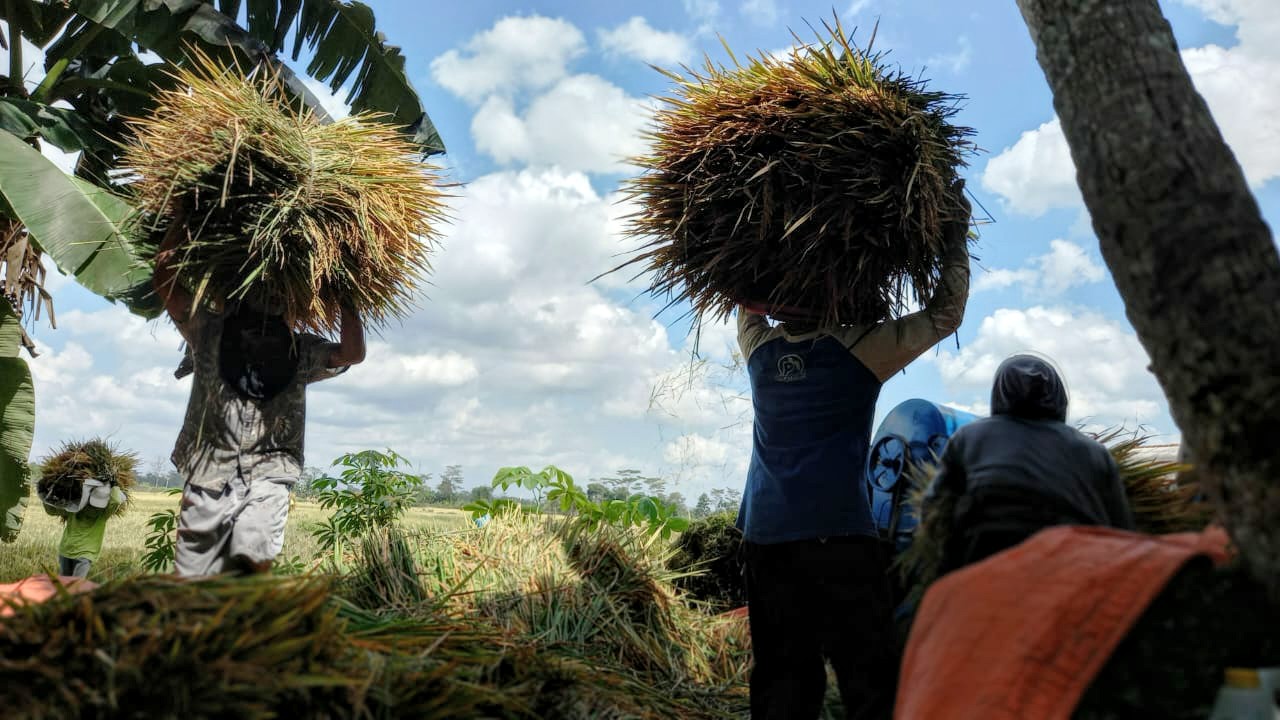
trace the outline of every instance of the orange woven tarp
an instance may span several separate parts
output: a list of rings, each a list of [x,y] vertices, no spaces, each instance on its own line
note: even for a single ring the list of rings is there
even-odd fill
[[[72,593],[86,592],[95,588],[96,584],[82,578],[42,575],[35,575],[11,584],[0,584],[0,617],[5,617],[13,614],[15,606],[36,602],[43,602],[58,594],[60,586]]]
[[[1102,528],[1061,527],[1044,530],[1018,546],[943,577],[929,588],[923,599],[911,631],[901,673],[894,717],[900,720],[968,720],[1069,719],[1084,692],[1126,634],[1175,573],[1193,556],[1208,555],[1221,564],[1227,558],[1227,535],[1218,527],[1199,533],[1151,536]]]

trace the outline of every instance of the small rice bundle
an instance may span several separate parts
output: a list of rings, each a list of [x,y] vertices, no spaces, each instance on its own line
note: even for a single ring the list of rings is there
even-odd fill
[[[435,167],[417,160],[415,147],[377,114],[363,114],[324,125],[309,109],[294,109],[279,79],[261,67],[246,77],[197,53],[197,62],[176,72],[177,89],[161,91],[154,113],[131,121],[135,135],[125,150],[122,164],[137,174],[130,188],[152,231],[143,255],[153,253],[178,203],[186,207],[187,239],[181,244],[176,265],[180,281],[200,299],[219,302],[245,299],[282,310],[296,325],[321,330],[336,330],[341,304],[348,303],[367,321],[377,326],[408,312],[418,283],[430,269],[428,254],[438,239],[436,224],[445,218],[445,199]]]
[[[1118,468],[1139,531],[1154,534],[1162,534],[1203,530],[1212,521],[1212,506],[1198,498],[1202,491],[1198,484],[1178,480],[1189,467],[1174,460],[1162,459],[1154,447],[1151,436],[1116,428],[1094,434],[1095,439],[1107,446]]]
[[[746,605],[746,591],[741,570],[742,562],[741,558],[742,534],[735,525],[736,517],[729,513],[718,513],[693,522],[674,542],[674,553],[668,561],[667,569],[683,573],[673,579],[673,583],[698,601],[706,602],[717,611],[729,611]]]
[[[853,46],[837,19],[815,45],[800,45],[786,57],[764,54],[726,68],[708,60],[701,71],[685,68],[688,76],[662,71],[676,83],[650,129],[651,153],[632,160],[646,172],[628,182],[629,197],[639,208],[629,219],[628,234],[645,245],[623,266],[652,273],[651,290],[670,296],[672,304],[688,300],[699,317],[726,318],[737,302],[752,301],[817,313],[825,323],[852,324],[872,323],[903,314],[911,301],[927,301],[941,278],[944,228],[949,221],[969,221],[959,197],[950,189],[974,147],[971,129],[950,124],[958,96],[926,89],[925,82],[884,64],[884,54]]]
[[[94,479],[127,491],[136,483],[137,454],[125,452],[103,440],[95,438],[90,440],[67,442],[56,452],[41,461],[41,475],[37,483],[37,496],[45,503],[54,507],[64,507],[77,504],[81,498],[85,479]],[[128,504],[129,493],[125,492],[126,502],[117,506],[116,514],[124,512]]]

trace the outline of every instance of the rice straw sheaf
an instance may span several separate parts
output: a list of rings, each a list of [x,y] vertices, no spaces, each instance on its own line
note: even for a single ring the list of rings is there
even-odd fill
[[[507,658],[501,633],[441,617],[413,621],[384,618],[351,607],[332,593],[329,578],[218,577],[191,581],[164,575],[141,575],[111,582],[86,594],[24,605],[0,625],[0,699],[13,717],[363,718],[370,717],[461,718],[530,716],[519,711],[526,700],[506,692],[492,676]]]
[[[295,109],[278,77],[261,66],[247,76],[233,68],[223,68],[197,52],[194,64],[176,71],[177,89],[161,91],[155,111],[148,117],[130,120],[135,136],[126,147],[123,162],[136,175],[130,187],[149,233],[141,254],[152,254],[178,206],[186,208],[186,239],[180,244],[176,264],[180,282],[204,302],[218,303],[243,299],[280,308],[300,327],[335,330],[342,304],[347,303],[376,327],[408,313],[417,287],[431,269],[428,256],[438,240],[438,224],[446,219],[445,200],[436,167],[418,161],[415,147],[380,115],[363,114],[323,124],[309,109]]]
[[[855,46],[836,17],[814,45],[801,43],[786,56],[763,54],[726,67],[708,59],[700,70],[685,68],[685,74],[660,70],[676,83],[672,93],[662,98],[648,135],[650,153],[631,160],[645,172],[627,182],[627,196],[638,208],[628,219],[628,235],[643,244],[620,268],[652,274],[651,290],[669,297],[672,305],[688,300],[697,317],[724,318],[743,300],[803,309],[832,324],[864,324],[902,315],[914,303],[926,302],[940,281],[946,225],[970,220],[953,186],[968,157],[976,152],[971,129],[950,124],[960,96],[928,89],[925,82],[887,65],[883,53]]]
[[[1106,445],[1117,465],[1139,531],[1155,534],[1162,534],[1203,530],[1211,522],[1213,511],[1209,503],[1199,499],[1201,489],[1198,483],[1181,480],[1190,467],[1175,460],[1163,459],[1156,451],[1151,436],[1119,428],[1114,428],[1095,434],[1095,439]]]
[[[40,462],[42,470],[37,485],[37,494],[43,501],[56,505],[60,505],[80,499],[84,481],[92,478],[128,491],[136,482],[137,455],[133,453],[123,452],[101,439],[67,442],[59,450]],[[126,502],[117,507],[117,514],[127,509],[129,495],[126,491]]]

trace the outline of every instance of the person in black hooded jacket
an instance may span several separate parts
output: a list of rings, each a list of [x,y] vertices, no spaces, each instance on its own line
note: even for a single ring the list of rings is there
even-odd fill
[[[1062,379],[1050,363],[1034,355],[1015,355],[1005,360],[996,371],[991,398],[991,416],[960,428],[950,439],[942,455],[940,469],[927,492],[923,505],[944,492],[958,498],[941,571],[949,572],[1016,545],[1046,527],[1068,524],[1134,529],[1134,520],[1115,462],[1105,447],[1066,423],[1068,396]]]

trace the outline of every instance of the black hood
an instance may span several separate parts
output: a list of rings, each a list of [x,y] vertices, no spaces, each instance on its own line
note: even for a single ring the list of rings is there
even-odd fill
[[[993,415],[1009,415],[1030,419],[1050,419],[1066,422],[1068,399],[1065,385],[1058,373],[1049,362],[1033,355],[1015,355],[1005,360],[997,370],[993,384],[991,400],[991,411]]]

